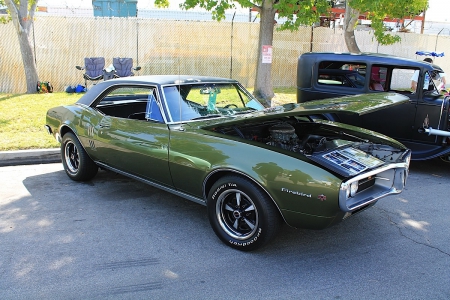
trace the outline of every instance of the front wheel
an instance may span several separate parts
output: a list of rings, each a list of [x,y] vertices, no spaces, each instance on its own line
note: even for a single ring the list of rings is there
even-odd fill
[[[253,182],[245,178],[237,176],[226,176],[217,181],[210,190],[207,204],[209,221],[217,236],[225,243],[231,247],[240,250],[247,251],[254,250],[262,246],[271,240],[277,233],[281,224],[281,216],[275,205],[265,192]]]
[[[84,149],[79,141],[74,134],[69,132],[64,135],[62,140],[61,147],[61,153],[63,166],[67,175],[74,181],[87,181],[93,178],[97,174],[98,170],[98,166],[93,162]]]
[[[450,163],[450,155],[448,154],[444,156],[441,156],[440,159],[445,162]]]

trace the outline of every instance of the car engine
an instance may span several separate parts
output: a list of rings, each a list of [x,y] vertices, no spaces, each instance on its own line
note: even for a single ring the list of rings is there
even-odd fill
[[[256,124],[249,124],[238,126],[215,128],[215,131],[230,135],[238,136],[244,139],[264,143],[267,145],[279,148],[296,153],[302,154],[322,165],[337,165],[337,169],[342,169],[349,161],[356,163],[352,166],[347,167],[350,170],[342,170],[343,175],[348,175],[353,173],[357,173],[361,170],[381,165],[385,162],[392,162],[401,161],[404,150],[398,149],[389,145],[377,144],[361,138],[341,131],[337,131],[333,128],[319,123],[307,122],[300,122],[289,119],[288,121],[284,120],[274,120]],[[362,166],[361,161],[366,161],[366,167]]]

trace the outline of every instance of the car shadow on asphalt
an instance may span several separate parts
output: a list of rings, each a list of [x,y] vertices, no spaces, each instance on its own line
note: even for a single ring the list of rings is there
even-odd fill
[[[100,170],[96,177],[88,182],[75,182],[69,179],[62,170],[53,173],[29,177],[23,182],[33,199],[39,199],[40,205],[60,209],[59,214],[66,215],[66,220],[84,220],[93,222],[102,218],[105,223],[113,222],[114,217],[122,219],[131,227],[138,225],[137,231],[142,230],[149,230],[157,233],[161,236],[169,237],[180,242],[191,243],[193,239],[205,249],[211,249],[211,244],[222,249],[230,250],[217,239],[207,220],[206,207],[113,172]],[[287,253],[300,251],[303,253],[316,252],[318,248],[328,247],[348,251],[356,244],[370,248],[374,240],[381,243],[392,235],[392,230],[397,230],[385,225],[390,222],[384,211],[378,207],[380,203],[389,203],[390,199],[381,199],[376,205],[332,227],[322,230],[295,229],[284,225],[275,240],[260,250],[253,252],[265,255],[275,255],[281,251]],[[429,161],[415,161],[411,163],[410,174],[412,178],[418,173],[441,177],[450,176],[450,165],[437,159]],[[83,216],[83,212],[88,212],[88,216]],[[389,197],[400,197],[402,194]],[[202,239],[197,238],[202,235]]]

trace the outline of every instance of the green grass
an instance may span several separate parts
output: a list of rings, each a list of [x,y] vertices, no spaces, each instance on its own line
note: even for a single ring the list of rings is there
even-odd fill
[[[70,94],[63,92],[44,94],[0,94],[0,151],[24,150],[29,149],[42,149],[59,147],[59,145],[53,137],[47,133],[44,127],[45,123],[45,118],[47,110],[53,107],[75,103],[83,94]],[[273,100],[274,104],[277,105],[285,103],[296,102],[295,88],[276,88],[274,91],[276,95]]]
[[[45,117],[47,110],[53,107],[63,105],[75,103],[80,98],[82,94],[69,94],[63,92],[59,93],[39,94],[0,94],[0,151],[14,150],[37,149],[60,147],[53,137],[47,133],[44,127],[45,123]]]

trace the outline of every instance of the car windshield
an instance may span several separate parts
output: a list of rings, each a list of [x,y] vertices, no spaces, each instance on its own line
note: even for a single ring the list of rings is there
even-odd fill
[[[190,84],[167,86],[163,87],[165,101],[172,120],[174,122],[231,116],[239,114],[246,113],[257,110],[262,110],[265,108],[238,84],[224,83],[206,84]]]

